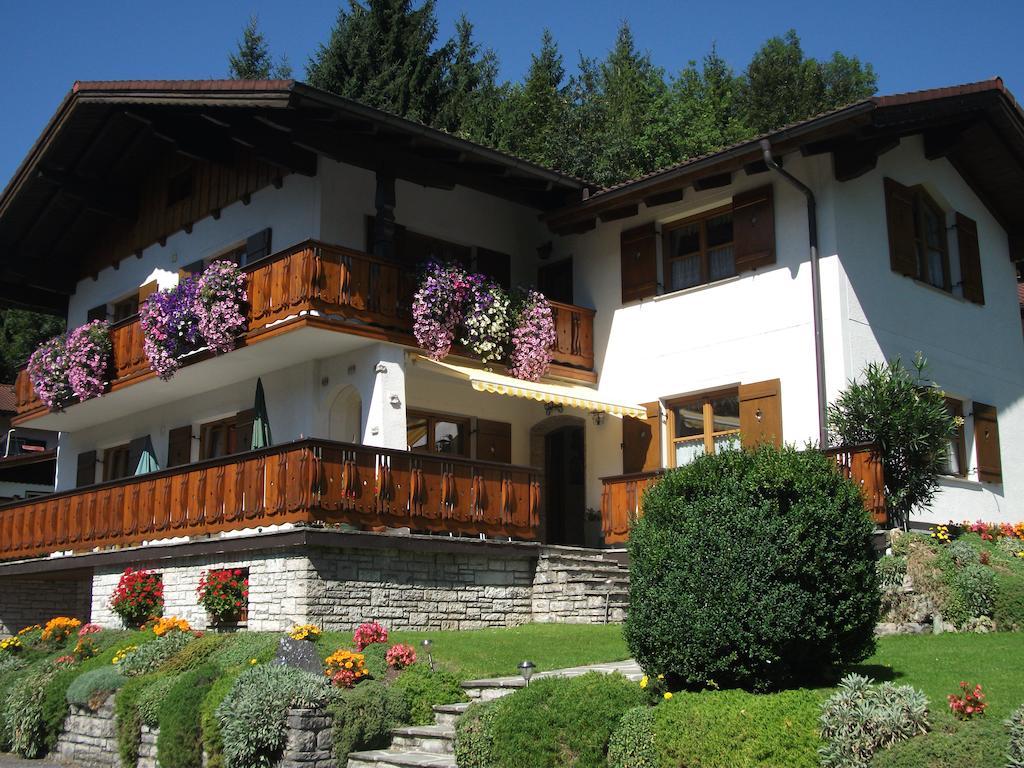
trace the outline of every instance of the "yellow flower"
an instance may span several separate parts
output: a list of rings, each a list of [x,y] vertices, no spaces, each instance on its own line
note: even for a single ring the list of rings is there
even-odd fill
[[[657,677],[657,678],[659,681],[664,680],[664,676],[663,674],[659,674]]]
[[[673,695],[671,692],[665,692],[663,696],[665,700],[669,700],[672,699]]]
[[[256,658],[253,658],[249,660],[250,665],[256,665],[258,662]]]
[[[640,682],[640,686],[643,690],[644,689],[648,686],[649,681],[648,676],[644,675],[641,679]]]

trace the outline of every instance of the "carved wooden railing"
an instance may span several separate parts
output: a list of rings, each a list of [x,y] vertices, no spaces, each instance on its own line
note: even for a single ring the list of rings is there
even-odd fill
[[[317,312],[325,322],[357,332],[377,332],[395,341],[413,344],[411,309],[412,297],[416,287],[415,273],[402,265],[347,248],[306,241],[246,267],[248,337],[265,331],[268,326],[304,313]],[[593,347],[593,310],[551,301],[556,327],[556,341],[552,349],[555,364],[592,371],[594,362]],[[117,387],[134,377],[149,371],[139,319],[135,315],[112,326],[112,386]],[[25,369],[19,372],[16,383],[17,411],[21,414],[43,408],[32,387]],[[184,362],[189,363],[203,358],[198,356]]]
[[[35,557],[58,551],[87,551],[97,547],[123,546],[172,537],[201,536],[224,531],[286,523],[348,524],[366,530],[389,526],[429,532],[538,539],[541,474],[536,469],[319,440],[305,440],[282,445],[0,506],[0,559]]]
[[[603,487],[601,504],[602,528],[606,545],[628,541],[630,527],[642,514],[642,503],[643,493],[660,479],[665,470],[621,475],[601,478]],[[830,448],[822,452],[827,456],[834,458],[840,472],[860,485],[866,508],[876,523],[883,526],[888,522],[881,458],[872,445]]]

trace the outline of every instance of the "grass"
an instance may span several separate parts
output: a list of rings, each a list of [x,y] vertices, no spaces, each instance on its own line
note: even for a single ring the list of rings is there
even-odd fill
[[[530,624],[514,628],[426,632],[394,631],[389,634],[389,643],[407,643],[415,648],[418,656],[422,656],[421,641],[427,638],[433,642],[432,652],[435,662],[447,668],[461,680],[517,675],[517,665],[527,658],[534,662],[538,672],[547,670],[626,659],[630,655],[619,625],[576,625]],[[325,632],[318,642],[320,653],[325,656],[340,647],[352,645],[352,632]]]

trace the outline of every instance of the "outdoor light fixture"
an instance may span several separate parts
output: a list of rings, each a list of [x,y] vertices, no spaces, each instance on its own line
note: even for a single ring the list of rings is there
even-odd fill
[[[518,670],[528,686],[533,675],[536,665],[531,661],[525,660],[518,665]]]
[[[432,656],[432,641],[429,639],[424,639],[421,643],[422,650],[427,656],[430,668],[433,672],[434,668],[434,662]]]
[[[593,422],[595,426],[601,426],[604,422],[605,418],[605,414],[600,411],[592,411],[591,414]]]
[[[607,625],[610,619],[610,597],[614,582],[612,578],[608,578],[603,582],[606,589],[605,612],[605,616],[604,623]]]
[[[559,403],[547,403],[544,405],[545,415],[547,416],[551,416],[551,414],[557,411],[559,413],[563,413],[563,405]]]

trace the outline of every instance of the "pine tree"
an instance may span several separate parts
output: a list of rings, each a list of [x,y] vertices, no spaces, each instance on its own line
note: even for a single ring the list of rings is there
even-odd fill
[[[671,92],[670,123],[672,127],[673,146],[677,161],[709,153],[750,136],[752,131],[745,125],[741,112],[740,82],[713,45],[711,50],[704,58],[699,68],[693,60],[673,79]]]
[[[482,143],[491,143],[494,139],[499,108],[502,94],[497,82],[498,63],[496,54],[491,49],[483,49],[473,38],[473,26],[464,13],[456,23],[456,35],[453,42],[450,64],[445,74],[443,99],[437,119],[437,126],[451,133]]]
[[[425,0],[420,7],[414,8],[411,0],[368,0],[366,7],[355,0],[349,0],[348,7],[339,9],[337,21],[326,44],[321,44],[307,66],[307,79],[312,85],[413,120],[434,125],[442,103],[444,87],[444,73],[451,51],[451,43],[432,49],[438,34],[434,0]]]
[[[250,19],[243,31],[243,35],[238,44],[237,52],[229,55],[229,75],[232,79],[253,80],[267,79],[270,75],[271,69],[271,60],[268,46],[263,35],[259,30],[258,19],[254,14]]]

